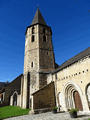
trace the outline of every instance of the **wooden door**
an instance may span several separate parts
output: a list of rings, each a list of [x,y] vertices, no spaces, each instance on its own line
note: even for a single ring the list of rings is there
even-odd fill
[[[81,112],[83,109],[82,104],[79,93],[77,92],[79,91],[75,91],[73,95],[75,104],[75,108],[78,108]]]

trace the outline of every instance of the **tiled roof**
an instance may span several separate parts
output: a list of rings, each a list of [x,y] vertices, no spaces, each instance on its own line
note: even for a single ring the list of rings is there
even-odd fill
[[[60,64],[59,68],[52,72],[54,73],[59,71],[75,63],[76,62],[77,62],[81,59],[89,55],[90,55],[90,47],[87,48],[87,49],[81,52],[75,56],[65,62],[61,65]]]
[[[39,24],[46,25],[46,23],[39,9],[40,8],[38,8],[35,15],[31,25],[37,24],[38,23]]]

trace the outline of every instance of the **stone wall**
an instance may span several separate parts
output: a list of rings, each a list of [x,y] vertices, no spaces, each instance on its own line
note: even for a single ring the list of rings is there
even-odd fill
[[[37,109],[42,109],[45,108],[43,109],[48,108],[53,108],[54,107],[56,103],[55,98],[55,91],[54,82],[53,82],[48,85],[44,87],[35,93],[33,95],[33,106],[34,110]]]
[[[26,103],[27,104],[28,95],[27,91],[28,83],[27,76],[29,71],[30,73],[30,96],[29,98],[31,99],[32,94],[37,91],[41,88],[45,86],[47,83],[47,76],[46,74],[42,74],[40,73],[44,73],[48,72],[53,71],[55,67],[54,62],[55,64],[54,55],[52,41],[52,35],[51,28],[47,26],[36,24],[36,25],[28,27],[26,34],[25,47],[24,65],[24,79],[22,91],[23,91],[22,94],[23,101],[22,105],[24,109],[25,108],[27,107]],[[46,40],[43,39],[44,35],[46,39]],[[45,28],[45,33],[44,31]],[[33,32],[31,31],[34,30]]]
[[[40,73],[39,76],[40,77],[39,84],[39,88],[41,88],[46,85],[47,85],[47,74]]]
[[[70,86],[74,91],[74,89],[79,92],[79,93],[81,100],[83,108],[84,111],[88,111],[89,109],[87,100],[86,95],[87,97],[86,92],[85,90],[87,86],[90,82],[90,60],[89,56],[86,57],[73,64],[72,65],[65,68],[61,70],[56,73],[53,74],[52,78],[53,82],[54,80],[56,84],[56,99],[58,99],[59,96],[59,100],[60,104],[63,108],[61,109],[66,110],[68,109],[66,105],[67,100],[68,101],[66,97],[68,95],[64,92],[69,92],[68,90]],[[58,101],[57,100],[57,105],[58,105]]]

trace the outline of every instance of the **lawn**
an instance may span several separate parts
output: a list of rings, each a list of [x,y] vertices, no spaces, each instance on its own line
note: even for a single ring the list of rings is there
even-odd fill
[[[6,118],[18,116],[25,115],[29,113],[29,109],[23,109],[19,107],[15,106],[7,106],[3,107],[0,107],[0,119],[5,119]]]

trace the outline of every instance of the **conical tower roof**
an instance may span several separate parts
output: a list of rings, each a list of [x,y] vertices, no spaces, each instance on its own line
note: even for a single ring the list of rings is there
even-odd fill
[[[33,21],[32,19],[32,24],[30,25],[38,24],[47,25],[39,9],[40,8],[38,8],[35,15]]]

